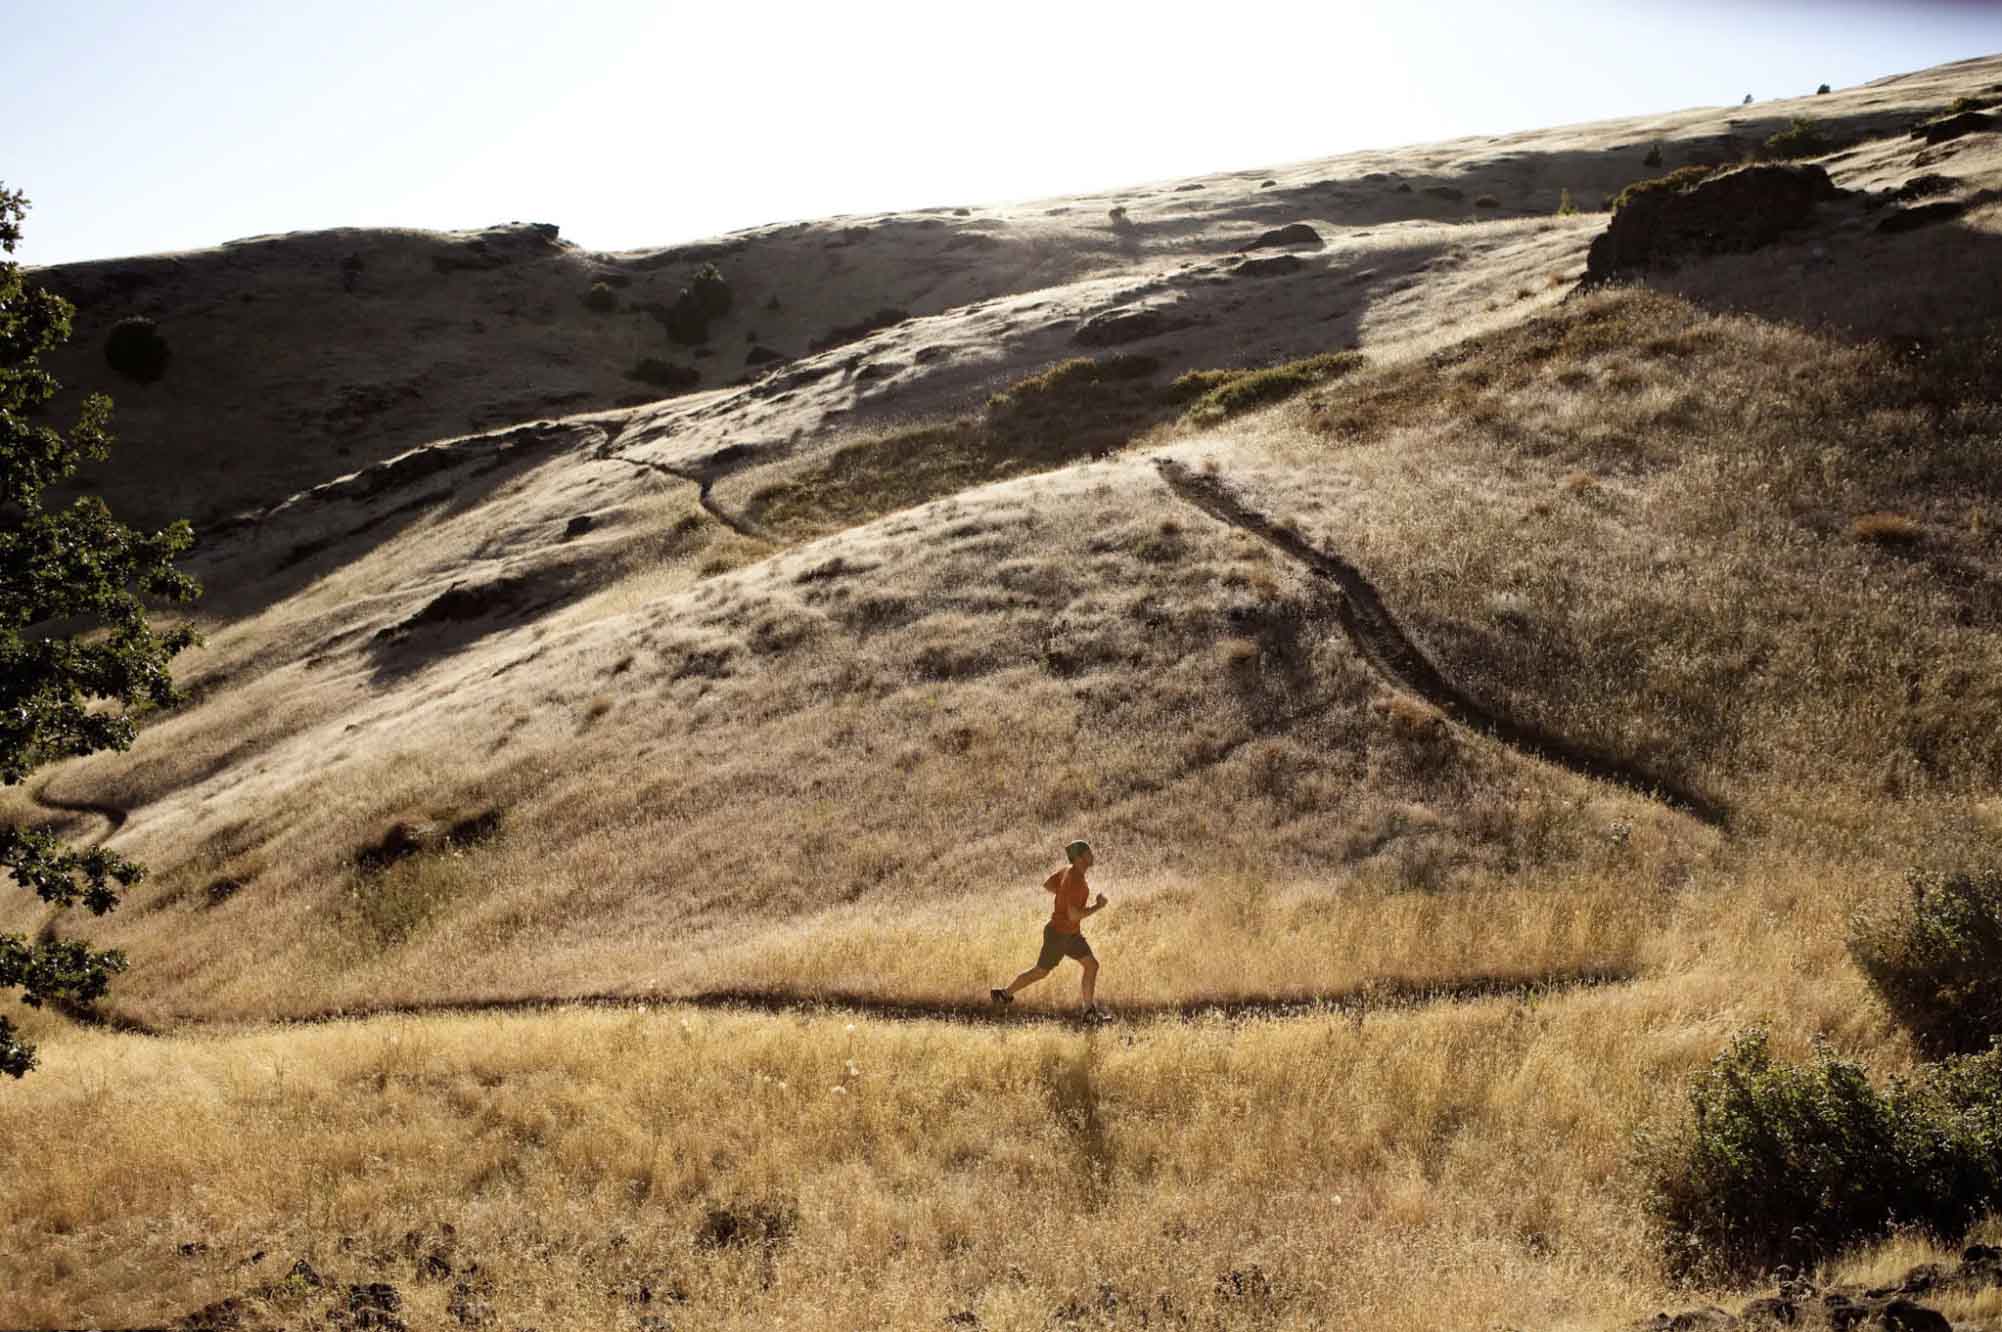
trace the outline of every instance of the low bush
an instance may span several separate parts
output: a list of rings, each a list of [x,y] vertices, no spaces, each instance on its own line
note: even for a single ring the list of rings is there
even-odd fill
[[[162,378],[170,358],[170,351],[155,322],[150,318],[135,316],[120,320],[110,331],[105,346],[106,361],[114,371],[137,382],[150,383]]]
[[[1982,1050],[2002,1031],[2002,871],[1990,870],[1911,874],[1907,880],[1909,891],[1897,904],[1860,913],[1850,928],[1849,948],[1852,957],[1895,1017],[1929,1054],[1961,1053]]]
[[[1212,424],[1259,406],[1277,402],[1316,385],[1350,374],[1365,364],[1359,352],[1328,353],[1262,369],[1191,371],[1175,379],[1169,393],[1191,403],[1183,418],[1193,424]]]
[[[585,307],[597,313],[608,313],[617,308],[617,298],[612,288],[604,281],[597,281],[592,284],[583,298]]]
[[[660,388],[676,391],[691,389],[700,382],[700,372],[696,368],[679,366],[656,358],[644,358],[626,373],[628,378]]]
[[[1644,1205],[1670,1272],[1679,1279],[1733,1282],[1788,1265],[1814,1264],[1853,1244],[1881,1237],[1897,1228],[1917,1228],[1947,1242],[1963,1234],[2002,1194],[2002,1049],[1934,1066],[1917,1082],[1894,1079],[1880,1092],[1858,1064],[1822,1052],[1802,1066],[1774,1061],[1764,1032],[1755,1029],[1737,1036],[1690,1088],[1688,1117],[1663,1135],[1643,1137],[1640,1144],[1648,1191]]]
[[[1821,83],[1816,90],[1816,95],[1828,95],[1831,91],[1831,86],[1826,83]]]
[[[1764,144],[1767,155],[1775,159],[1786,160],[1818,156],[1830,150],[1817,122],[1805,117],[1794,117],[1788,128],[1769,137]]]
[[[1717,168],[1707,165],[1690,165],[1675,170],[1663,176],[1635,182],[1622,189],[1612,202],[1612,211],[1616,213],[1636,199],[1658,191],[1681,191],[1689,189],[1712,174]]]
[[[1475,207],[1489,209],[1500,208],[1501,202],[1498,197],[1492,194],[1481,194],[1474,199],[1473,203]]]
[[[655,313],[672,341],[693,347],[709,340],[709,325],[727,315],[733,304],[733,293],[726,279],[714,264],[703,264],[670,307],[656,307]]]

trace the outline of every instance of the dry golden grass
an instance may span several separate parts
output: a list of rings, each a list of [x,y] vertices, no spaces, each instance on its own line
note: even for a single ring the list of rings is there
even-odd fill
[[[1854,907],[1917,865],[1951,865],[2002,836],[1993,358],[1980,273],[1984,218],[1941,233],[1945,268],[1865,238],[1843,255],[1896,302],[1798,294],[1841,286],[1756,257],[1689,266],[1678,297],[1609,292],[1558,306],[1552,271],[1573,271],[1596,219],[1525,220],[1354,237],[1355,332],[1370,366],[1214,429],[1156,430],[1142,447],[1183,457],[1307,540],[1359,565],[1438,665],[1471,694],[1513,716],[1688,782],[1732,817],[1722,830],[1526,757],[1454,724],[1385,678],[1348,642],[1329,588],[1165,488],[1136,450],[1146,378],[1105,385],[1073,368],[939,428],[807,434],[796,413],[688,402],[597,428],[595,443],[461,487],[452,498],[337,511],[225,557],[244,579],[215,614],[198,703],[154,721],[133,753],[52,773],[56,792],[134,811],[116,844],[154,865],[128,908],[91,931],[136,964],[111,1006],[174,1029],[154,1040],[34,1020],[47,1069],[0,1097],[0,1323],[167,1319],[275,1281],[276,1321],[322,1321],[327,1300],[281,1280],[296,1257],[342,1279],[395,1281],[416,1327],[448,1322],[455,1283],[506,1326],[1606,1326],[1724,1292],[1668,1292],[1639,1222],[1631,1131],[1678,1112],[1681,1083],[1740,1025],[1768,1022],[1783,1055],[1817,1039],[1886,1075],[1913,1057],[1871,998],[1842,945]],[[1112,904],[1091,926],[1103,998],[1134,1019],[1088,1033],[1044,1020],[1074,1002],[1074,971],[1025,996],[1020,1026],[870,1017],[869,1002],[973,1002],[1030,960],[1057,847],[1087,835]],[[862,1006],[806,1016],[662,1005],[263,1025],[276,1016],[472,1000],[720,992],[841,995]],[[1000,383],[1066,342],[1062,323],[1037,324],[1035,295],[887,338],[871,355],[994,352]],[[364,871],[356,857],[395,824],[500,812],[499,833]],[[662,468],[704,469],[736,430],[756,445],[719,500],[739,497],[773,541],[733,532]],[[526,579],[544,600],[475,623],[426,626],[421,613],[453,586]],[[1038,231],[1055,282],[1142,244],[1163,209],[1135,201],[1130,232],[1087,253]],[[1461,144],[1395,168],[1461,173],[1530,199],[1493,147]],[[1892,512],[1923,525],[1924,544],[1887,550],[1852,537],[1856,513]],[[705,1245],[714,1209],[776,1220],[784,1243]],[[1941,337],[1920,360],[1860,336],[1928,320]],[[1249,1001],[1251,1016],[1161,1021],[1142,1011]],[[1125,298],[1107,289],[1050,296],[1043,321]],[[1917,1251],[1909,1239],[1847,1261],[1887,1271]],[[285,576],[284,542],[340,536]],[[1278,1015],[1262,1002],[1340,998],[1347,1007]],[[1939,80],[1869,96],[1892,112]],[[0,901],[0,927],[41,923],[17,900]]]

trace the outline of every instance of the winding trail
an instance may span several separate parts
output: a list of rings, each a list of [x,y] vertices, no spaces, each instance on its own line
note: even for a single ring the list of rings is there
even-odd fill
[[[129,817],[128,812],[116,806],[95,802],[65,800],[49,793],[50,781],[44,781],[37,787],[28,788],[27,794],[30,801],[38,807],[56,812],[91,815],[103,820],[108,826],[91,842],[92,846],[100,845],[123,828]]]
[[[886,1021],[931,1021],[983,1027],[1061,1025],[1081,1022],[1074,1009],[1020,1005],[1001,1007],[979,1000],[905,1000],[845,990],[807,991],[743,988],[684,993],[642,992],[479,998],[335,1007],[265,1020],[185,1016],[154,1024],[107,1009],[72,1016],[85,1025],[142,1036],[165,1037],[182,1030],[263,1028],[362,1021],[384,1018],[557,1012],[576,1009],[632,1010],[679,1007],[764,1014],[849,1014]],[[1570,991],[1632,983],[1639,974],[1628,968],[1608,967],[1544,972],[1503,971],[1450,979],[1376,978],[1345,990],[1316,994],[1199,997],[1181,1001],[1102,1006],[1106,1021],[1114,1023],[1265,1017],[1291,1019],[1345,1015],[1359,1023],[1365,1015],[1492,998],[1531,999]]]
[[[1728,810],[1710,798],[1617,757],[1597,752],[1534,726],[1493,712],[1451,682],[1408,636],[1363,571],[1339,555],[1316,548],[1300,535],[1248,506],[1219,479],[1194,473],[1175,460],[1159,459],[1156,465],[1171,492],[1216,520],[1262,540],[1336,586],[1341,594],[1338,606],[1341,623],[1360,654],[1394,684],[1422,698],[1459,725],[1491,737],[1526,756],[1657,800],[1706,824],[1722,828],[1728,824]]]
[[[697,501],[700,507],[723,526],[743,537],[770,545],[780,544],[769,534],[747,520],[725,509],[713,499],[713,488],[718,476],[698,474],[680,470],[659,462],[635,459],[618,454],[599,454],[599,460],[624,463],[637,468],[652,471],[676,480],[696,485],[698,489]]]

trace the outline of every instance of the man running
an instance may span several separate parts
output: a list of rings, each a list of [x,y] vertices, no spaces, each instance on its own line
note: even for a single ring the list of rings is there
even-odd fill
[[[1076,958],[1083,967],[1081,995],[1084,1013],[1095,1014],[1094,993],[1099,964],[1081,931],[1081,920],[1103,909],[1108,902],[1102,891],[1089,907],[1086,873],[1095,863],[1089,843],[1079,840],[1065,847],[1069,866],[1050,875],[1043,888],[1056,896],[1052,918],[1044,928],[1042,946],[1036,964],[1016,977],[1007,987],[990,990],[991,999],[998,1004],[1012,1004],[1016,993],[1048,976],[1064,957]]]

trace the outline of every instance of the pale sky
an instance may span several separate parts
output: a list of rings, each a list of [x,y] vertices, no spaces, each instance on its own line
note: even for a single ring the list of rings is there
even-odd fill
[[[33,200],[18,258],[32,264],[199,247],[256,234],[337,226],[473,227],[512,220],[558,222],[566,238],[595,250],[663,245],[754,225],[835,214],[1004,202],[1410,143],[1801,94],[2002,50],[2002,3],[1761,0],[1588,3],[1581,0],[1172,3],[728,0],[697,5],[669,0],[0,0],[0,179]]]

